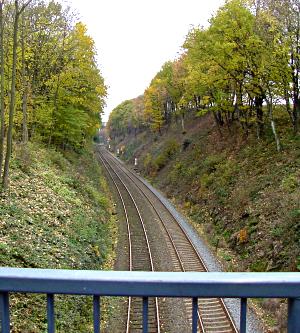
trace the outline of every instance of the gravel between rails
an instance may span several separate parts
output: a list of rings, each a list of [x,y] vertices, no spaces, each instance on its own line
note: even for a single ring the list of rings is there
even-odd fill
[[[156,189],[147,181],[141,176],[136,174],[140,181],[152,191],[166,206],[189,236],[194,245],[200,254],[207,267],[209,271],[215,272],[221,272],[222,268],[220,264],[205,243],[190,224],[187,221],[182,214],[179,213],[173,205],[161,192]],[[247,333],[263,333],[263,325],[256,316],[254,312],[249,309],[247,317]],[[238,328],[239,327],[240,307],[240,303],[239,299],[224,299],[225,303],[229,310]]]
[[[161,232],[157,231],[160,227],[153,228],[153,224],[157,218],[152,208],[140,194],[134,183],[131,182],[122,172],[118,172],[119,175],[126,184],[131,193],[134,197],[137,204],[143,217],[152,250],[153,260],[156,271],[173,271],[174,269],[170,260],[166,260],[165,254],[167,253],[168,249],[166,248],[164,239]],[[184,307],[182,300],[167,298],[160,298],[159,301],[161,320],[161,332],[175,333],[180,332],[189,332],[190,330],[188,321],[186,320],[187,316],[183,315]],[[124,229],[124,215],[121,208],[120,200],[106,170],[104,169],[108,179],[117,204],[117,208],[119,224],[119,238],[117,246],[117,255],[115,267],[116,270],[128,270],[128,261],[127,259],[128,253],[127,249],[128,245],[127,232],[125,227]],[[126,302],[120,303],[116,302],[115,306],[116,306],[109,323],[107,332],[124,332]],[[117,320],[118,316],[121,320]]]
[[[218,261],[214,256],[206,244],[197,233],[184,217],[183,215],[179,213],[173,205],[161,192],[156,189],[150,184],[144,178],[137,174],[130,168],[124,164],[124,162],[118,159],[114,156],[116,158],[123,168],[126,168],[135,173],[136,177],[149,189],[164,203],[169,210],[189,236],[193,243],[196,248],[201,255],[209,271],[222,271],[222,268]],[[253,312],[249,309],[247,317],[247,333],[264,333],[262,325],[258,319]],[[226,299],[225,302],[232,316],[238,327],[239,327],[240,301],[237,299]]]

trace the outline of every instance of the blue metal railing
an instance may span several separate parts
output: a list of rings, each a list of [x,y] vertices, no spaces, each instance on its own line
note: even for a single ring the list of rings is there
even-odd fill
[[[193,299],[193,325],[192,332],[197,332],[197,299],[203,297],[241,298],[240,333],[246,332],[247,298],[288,298],[288,333],[300,332],[300,273],[224,273],[216,272],[202,273],[142,272],[89,271],[1,268],[0,273],[0,297],[1,333],[10,333],[9,302],[9,294],[19,292],[47,294],[47,316],[49,333],[55,333],[54,294],[93,295],[93,303],[94,333],[100,333],[100,296],[133,296],[143,298],[143,332],[147,332],[148,314],[148,297],[184,297]]]

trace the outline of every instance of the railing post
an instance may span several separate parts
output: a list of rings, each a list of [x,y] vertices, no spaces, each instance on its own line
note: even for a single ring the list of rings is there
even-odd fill
[[[3,292],[1,293],[0,294],[0,313],[1,329],[1,333],[9,333],[10,331],[10,324],[9,305],[9,295],[7,292]]]
[[[288,300],[288,333],[295,333],[300,332],[300,298],[293,298]]]
[[[241,302],[240,317],[240,333],[246,333],[247,314],[247,298],[241,298]]]
[[[198,325],[198,300],[197,298],[193,298],[192,301],[192,333],[197,333]]]
[[[100,297],[98,295],[94,295],[93,300],[93,313],[94,329],[94,333],[100,333]]]
[[[143,333],[148,333],[148,297],[143,297]]]
[[[48,329],[48,333],[55,333],[55,320],[54,303],[54,295],[52,294],[47,294],[47,319]]]

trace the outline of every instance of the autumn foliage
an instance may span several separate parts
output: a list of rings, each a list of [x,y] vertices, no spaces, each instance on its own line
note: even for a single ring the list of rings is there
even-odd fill
[[[84,24],[77,21],[71,10],[54,1],[30,1],[16,0],[14,1],[0,1],[0,48],[1,68],[0,75],[1,79],[0,154],[0,173],[5,158],[3,187],[7,187],[9,160],[12,150],[12,143],[19,142],[27,144],[28,140],[41,142],[64,149],[80,150],[95,133],[101,122],[101,114],[105,105],[106,88],[103,78],[97,66],[95,45],[93,39],[87,34],[87,30]],[[6,146],[6,154],[3,153]]]
[[[144,92],[144,111],[141,119],[152,131],[160,133],[174,121],[180,124],[183,134],[185,130],[185,119],[187,115],[200,116],[211,112],[221,137],[224,130],[241,132],[244,137],[252,133],[259,139],[263,139],[267,129],[271,132],[278,151],[282,149],[277,123],[278,113],[287,119],[294,134],[298,136],[300,112],[299,77],[300,70],[299,37],[299,18],[300,8],[296,1],[292,0],[277,1],[273,0],[256,1],[252,0],[230,0],[225,3],[210,20],[208,27],[194,27],[188,33],[180,56],[173,61],[166,62],[152,80]],[[119,109],[117,106],[112,115],[108,126],[114,127],[114,120]],[[136,113],[133,107],[132,114]]]

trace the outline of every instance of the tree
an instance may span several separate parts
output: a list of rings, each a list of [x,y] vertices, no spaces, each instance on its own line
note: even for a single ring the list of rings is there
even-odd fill
[[[97,126],[99,126],[99,114],[103,112],[104,102],[104,98],[106,95],[106,88],[102,77],[97,67],[95,60],[95,55],[94,42],[86,33],[86,27],[81,23],[77,23],[69,35],[66,35],[63,40],[63,50],[72,50],[72,52],[63,52],[62,66],[61,70],[57,74],[52,76],[48,83],[50,90],[52,109],[52,125],[49,139],[52,141],[65,147],[66,145],[81,146],[85,140],[86,136],[95,132]]]
[[[4,25],[3,14],[4,0],[1,0],[0,3],[0,124],[0,177],[1,179],[4,153],[4,143],[5,135],[4,131],[5,129],[4,108],[5,108],[4,101],[4,97],[5,93],[4,89]]]
[[[299,83],[300,75],[300,4],[298,0],[264,0],[264,9],[276,20],[277,26],[277,36],[278,40],[277,47],[284,51],[285,49],[284,57],[287,61],[289,72],[286,72],[286,65],[282,73],[282,81],[285,85],[285,91],[286,109],[290,115],[295,135],[299,132],[300,109]],[[290,104],[289,100],[291,96],[293,103],[292,112],[290,109]]]
[[[150,124],[150,127],[153,131],[161,133],[162,128],[165,121],[163,113],[163,108],[164,100],[166,96],[166,91],[165,87],[161,83],[161,79],[155,78],[151,83],[151,85],[146,89],[144,93],[145,99],[145,117],[146,121]]]
[[[105,104],[106,88],[102,75],[97,67],[94,41],[87,35],[85,26],[81,23],[75,21],[74,16],[69,8],[64,9],[60,4],[53,1],[47,2],[42,0],[34,1],[7,1],[4,9],[5,21],[5,35],[0,33],[0,44],[2,39],[0,61],[5,63],[0,69],[1,83],[1,102],[2,108],[0,114],[1,127],[0,132],[0,158],[3,150],[4,128],[7,127],[6,148],[4,171],[2,179],[3,188],[7,189],[9,174],[9,167],[13,141],[21,141],[25,143],[29,140],[38,140],[42,142],[58,146],[64,149],[81,149],[89,138],[93,136],[101,121],[101,116]],[[4,114],[4,100],[9,109],[8,122]],[[3,5],[0,9],[0,20],[3,15]]]
[[[108,122],[106,126],[109,130],[111,138],[123,137],[128,134],[134,133],[135,136],[140,129],[144,129],[148,126],[145,122],[145,111],[144,96],[142,95],[136,98],[129,100],[123,102],[113,109],[110,114]]]
[[[187,88],[189,99],[192,94],[202,96],[202,104],[205,110],[201,110],[200,114],[209,110],[213,112],[218,128],[221,134],[221,127],[225,122],[230,132],[230,124],[237,119],[247,135],[250,128],[255,119],[258,139],[262,136],[264,129],[264,112],[263,103],[274,89],[270,89],[277,76],[279,67],[273,59],[276,47],[276,39],[273,32],[274,26],[274,20],[261,11],[258,3],[252,8],[248,1],[234,0],[227,2],[210,21],[209,29],[200,29],[196,28],[191,30],[184,45],[186,52],[184,63],[188,71]],[[274,120],[269,111],[274,135],[278,143]]]
[[[3,179],[2,185],[4,190],[7,189],[8,185],[9,169],[9,165],[12,149],[12,141],[13,119],[15,110],[16,78],[17,55],[18,39],[19,19],[25,8],[29,5],[32,0],[29,0],[26,2],[19,9],[19,0],[15,0],[15,12],[14,16],[13,39],[13,53],[12,68],[11,70],[12,74],[10,95],[9,118],[8,130],[7,137],[7,144],[5,160],[4,168]]]
[[[186,91],[185,86],[185,79],[187,75],[187,72],[184,66],[184,55],[182,57],[176,60],[172,64],[172,85],[171,94],[173,102],[176,106],[176,113],[181,117],[181,122],[182,132],[185,133],[185,120],[184,122],[186,112],[189,108],[189,102],[184,97]]]
[[[29,89],[28,84],[29,84],[26,77],[26,73],[25,52],[25,18],[24,13],[23,11],[22,15],[21,38],[21,44],[22,72],[22,86],[23,90],[22,95],[22,117],[23,115],[22,122],[22,140],[24,144],[27,144],[28,140],[28,136],[27,115],[27,105],[28,93]]]

